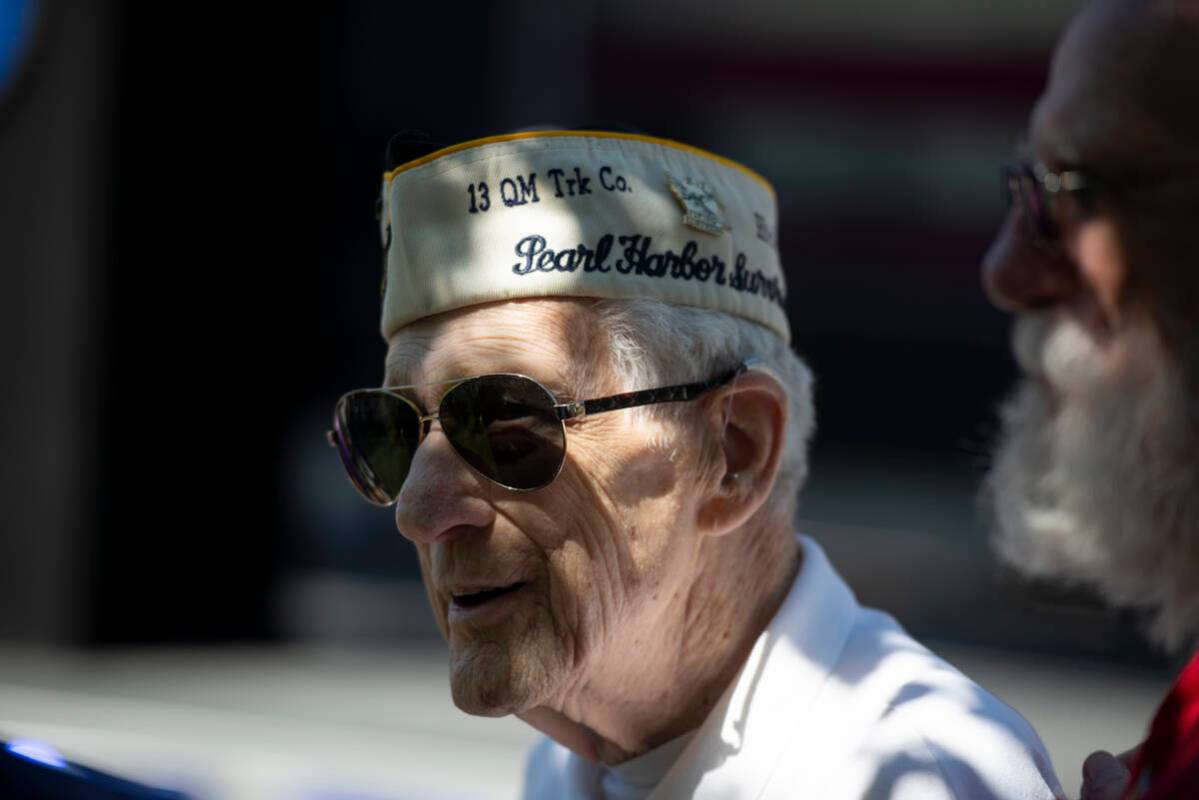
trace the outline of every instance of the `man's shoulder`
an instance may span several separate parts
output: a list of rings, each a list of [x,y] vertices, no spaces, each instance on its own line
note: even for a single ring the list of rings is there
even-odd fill
[[[1047,798],[1062,794],[1047,753],[1036,732],[1020,714],[909,635],[888,615],[864,608],[848,640],[836,676],[852,688],[852,704],[865,706],[864,719],[870,718],[854,759],[874,762],[869,767],[874,776],[871,796],[893,796],[884,791],[920,779],[941,781],[952,797]]]

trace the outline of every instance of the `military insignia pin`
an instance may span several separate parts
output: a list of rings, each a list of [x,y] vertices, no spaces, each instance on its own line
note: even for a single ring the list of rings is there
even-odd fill
[[[706,183],[690,178],[677,179],[673,174],[667,172],[670,190],[684,210],[683,223],[688,226],[713,235],[719,235],[729,228],[714,192]]]

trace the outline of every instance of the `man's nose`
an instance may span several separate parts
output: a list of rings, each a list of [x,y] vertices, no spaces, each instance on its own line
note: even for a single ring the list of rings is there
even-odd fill
[[[441,431],[435,428],[417,449],[396,504],[396,524],[402,534],[415,542],[430,543],[485,530],[493,524],[496,516],[494,508],[486,499],[489,487],[454,451],[452,446]]]
[[[1067,301],[1080,291],[1081,285],[1077,267],[1063,248],[1054,242],[1038,243],[1027,221],[1019,211],[1013,210],[1008,213],[1003,225],[982,261],[983,285],[993,305],[1001,309],[1015,312],[1041,309]]]

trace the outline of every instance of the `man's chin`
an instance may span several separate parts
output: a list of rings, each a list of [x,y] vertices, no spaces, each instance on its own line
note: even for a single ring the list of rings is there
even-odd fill
[[[544,698],[548,675],[540,674],[541,670],[528,668],[527,659],[499,644],[487,643],[451,649],[450,660],[450,677],[452,697],[456,706],[466,713],[478,716],[498,717],[520,712],[538,704]]]
[[[1175,648],[1196,628],[1199,594],[1193,587],[1199,548],[1179,547],[1179,543],[1194,541],[1195,519],[1199,519],[1199,472],[1194,463],[1195,432],[1187,418],[1181,393],[1167,375],[1135,387],[1117,383],[1086,395],[1054,394],[1037,380],[1025,381],[1002,409],[1003,430],[986,484],[997,525],[993,543],[1001,558],[1025,575],[1093,585],[1114,605],[1141,608],[1151,612],[1154,639]],[[1146,364],[1161,356],[1147,350],[1138,355]]]
[[[985,484],[987,497],[996,523],[993,544],[1001,558],[1018,571],[1033,577],[1076,577],[1068,546],[1078,534],[1070,528],[1067,512],[1057,507],[1060,498],[1048,486],[1055,465],[1051,428],[1056,409],[1052,394],[1041,379],[1025,379],[1002,409],[1003,427]]]

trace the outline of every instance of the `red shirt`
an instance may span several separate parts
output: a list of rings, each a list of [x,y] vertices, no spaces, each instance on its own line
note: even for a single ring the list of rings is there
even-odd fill
[[[1197,653],[1182,672],[1160,707],[1151,725],[1148,738],[1140,749],[1135,761],[1125,795],[1126,800],[1199,800],[1199,653]]]

